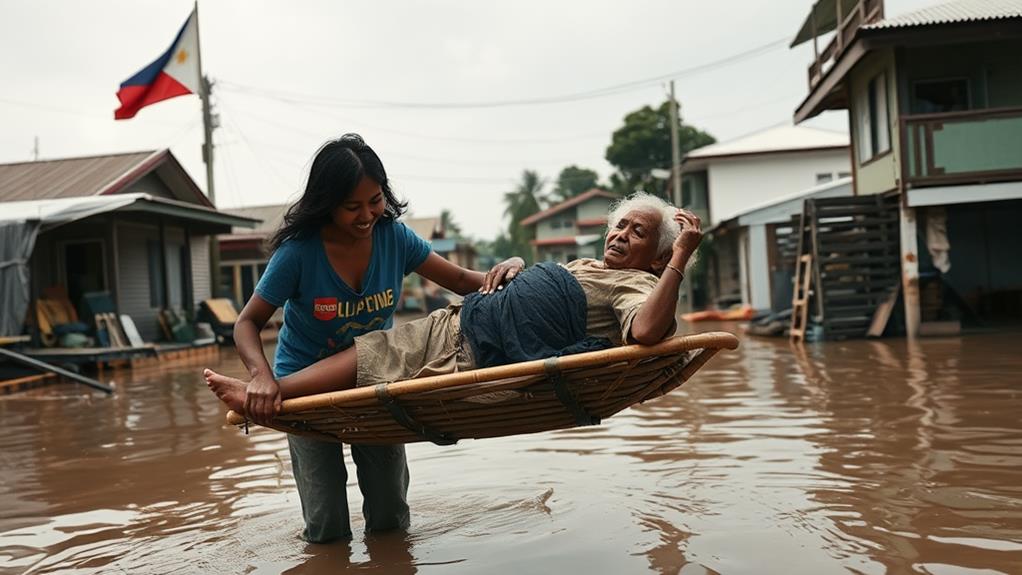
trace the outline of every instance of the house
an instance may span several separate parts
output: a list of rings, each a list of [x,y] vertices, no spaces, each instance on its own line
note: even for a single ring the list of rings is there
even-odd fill
[[[535,239],[531,242],[533,246],[535,261],[553,261],[563,263],[582,257],[601,258],[607,223],[607,215],[611,205],[618,197],[604,190],[595,188],[559,203],[521,220],[521,226],[535,226]]]
[[[4,292],[2,336],[21,334],[26,317],[32,325],[36,318],[27,315],[31,303],[46,294],[60,294],[61,298],[81,310],[82,295],[100,292],[116,313],[130,316],[144,341],[162,340],[158,316],[162,309],[194,311],[198,303],[211,297],[210,238],[235,226],[253,226],[257,221],[217,211],[169,150],[163,150],[6,164],[0,164],[0,230],[3,234],[2,259],[15,264],[0,266],[0,291]],[[92,324],[92,317],[80,319],[83,323]]]
[[[235,227],[230,233],[218,235],[220,259],[220,288],[217,294],[230,296],[240,309],[248,301],[264,271],[268,260],[266,249],[266,242],[281,225],[288,204],[267,205],[233,208],[224,208],[224,212],[233,215],[257,220],[262,222],[253,228],[243,227]]]
[[[799,218],[806,200],[852,196],[852,180],[848,176],[752,206],[739,212],[733,217],[715,226],[711,232],[717,245],[726,242],[729,236],[742,238],[737,243],[738,278],[740,301],[756,310],[778,312],[791,308],[792,302]],[[723,260],[718,249],[711,257],[709,279],[721,283],[727,276],[714,268]],[[707,287],[712,294],[730,293],[718,283]]]
[[[714,144],[693,150],[682,159],[682,198],[674,198],[675,204],[693,211],[701,218],[708,233],[710,248],[702,251],[707,260],[706,285],[695,288],[711,302],[700,301],[698,296],[695,303],[711,303],[723,307],[739,303],[758,309],[771,309],[770,278],[767,268],[769,241],[766,226],[740,226],[736,217],[755,206],[768,206],[775,202],[789,202],[794,194],[811,194],[815,188],[850,176],[849,138],[846,134],[799,126],[778,126],[730,141]]]
[[[269,258],[265,244],[281,225],[289,204],[270,205],[230,208],[223,211],[233,215],[262,221],[256,228],[234,228],[231,233],[218,236],[220,249],[221,283],[220,294],[229,294],[241,308],[248,301],[264,271]],[[474,247],[466,241],[454,238],[446,238],[440,217],[420,217],[416,218],[405,218],[401,220],[419,236],[431,243],[433,251],[459,265],[472,269],[475,265],[476,253]],[[400,307],[407,303],[418,309],[425,298],[421,292],[423,288],[418,278],[410,277],[405,280],[404,291],[411,295]]]
[[[856,197],[888,196],[901,233],[894,264],[900,278],[906,331],[910,337],[926,331],[926,323],[949,319],[995,323],[1022,320],[1022,208],[1022,42],[1022,0],[955,0],[898,16],[886,17],[882,0],[817,0],[792,44],[813,41],[815,56],[808,69],[809,93],[793,114],[798,123],[827,110],[848,110],[852,141],[853,189]],[[822,49],[818,38],[824,33],[832,37]]]

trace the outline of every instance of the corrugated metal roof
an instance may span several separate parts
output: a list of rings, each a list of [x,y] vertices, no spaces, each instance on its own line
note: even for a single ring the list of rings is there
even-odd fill
[[[270,205],[230,208],[222,208],[220,211],[230,214],[255,219],[262,222],[253,229],[235,228],[234,233],[240,232],[246,236],[250,236],[262,234],[267,235],[271,234],[279,228],[283,220],[283,217],[289,205],[287,204]],[[230,238],[233,234],[220,237],[224,238]]]
[[[44,226],[59,224],[82,219],[102,213],[117,211],[145,211],[172,215],[196,221],[203,221],[236,226],[254,225],[255,221],[247,218],[219,212],[212,208],[194,203],[153,196],[145,193],[126,193],[120,194],[62,198],[54,198],[7,202],[0,208],[0,221],[17,221],[40,220]]]
[[[998,20],[1022,18],[1022,0],[956,0],[883,20],[861,27],[862,31],[946,24]]]
[[[755,133],[738,139],[702,147],[687,154],[685,160],[727,156],[775,153],[789,151],[847,147],[850,143],[848,134],[800,126],[780,126]]]
[[[98,194],[157,152],[147,151],[142,152],[8,164],[0,164],[0,201],[20,201],[88,196]]]

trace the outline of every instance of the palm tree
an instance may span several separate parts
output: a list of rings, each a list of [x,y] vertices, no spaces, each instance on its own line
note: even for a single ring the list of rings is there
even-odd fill
[[[522,220],[540,211],[544,202],[543,189],[545,183],[536,171],[524,170],[520,181],[513,191],[504,193],[504,200],[506,205],[504,213],[510,218],[507,237],[514,248],[526,261],[531,262],[531,254],[532,250],[530,242],[535,236],[535,229],[531,227],[526,228],[519,224]]]
[[[445,237],[458,238],[459,240],[462,236],[462,231],[459,225],[454,221],[453,214],[447,209],[443,209],[440,215],[441,223],[441,227],[444,231]]]

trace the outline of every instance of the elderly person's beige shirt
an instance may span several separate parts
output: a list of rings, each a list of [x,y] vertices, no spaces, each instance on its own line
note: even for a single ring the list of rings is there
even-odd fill
[[[626,343],[632,322],[641,305],[645,303],[657,284],[658,279],[655,275],[635,269],[608,269],[603,261],[586,258],[570,261],[564,266],[577,280],[585,293],[587,300],[587,335],[606,338],[616,345]]]
[[[474,369],[476,365],[469,342],[463,336],[460,325],[461,304],[454,304],[444,309],[435,311],[425,318],[405,323],[386,330],[378,330],[355,337],[357,376],[357,387],[420,377],[453,373]],[[625,342],[636,313],[652,292],[658,280],[655,275],[634,269],[619,270],[606,268],[602,260],[578,259],[564,266],[579,282],[587,298],[587,335],[606,338],[617,346]]]

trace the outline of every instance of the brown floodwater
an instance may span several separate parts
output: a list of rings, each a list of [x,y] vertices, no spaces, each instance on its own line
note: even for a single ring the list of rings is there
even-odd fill
[[[786,341],[744,338],[740,350],[718,356],[686,385],[668,396],[627,410],[598,427],[462,443],[448,447],[410,445],[412,525],[409,531],[330,545],[307,545],[298,538],[302,524],[284,435],[261,428],[246,435],[223,424],[224,410],[201,382],[196,362],[114,372],[118,391],[111,398],[68,383],[0,397],[0,572],[9,573],[513,573],[786,573],[880,573],[967,574],[1022,573],[1022,347],[1017,334],[999,333],[909,343],[902,340],[831,342],[794,349]],[[243,368],[232,350],[222,351],[218,369],[240,376]],[[361,532],[360,497],[352,478],[349,490],[355,531]]]

